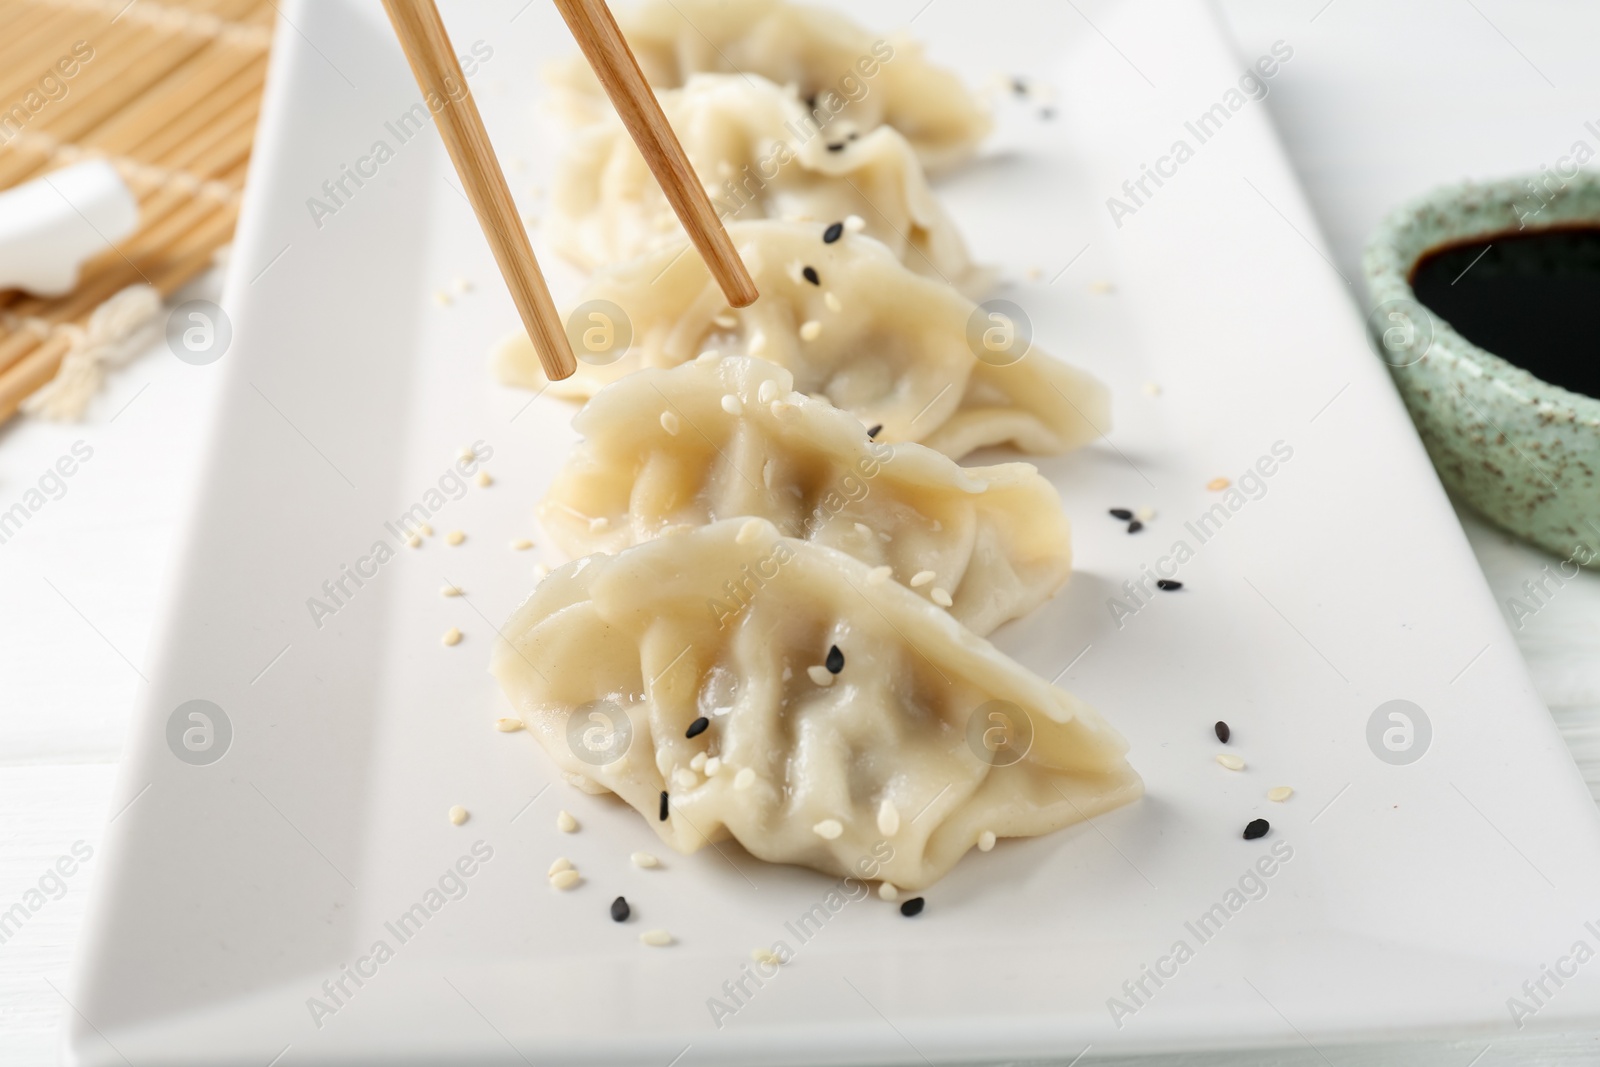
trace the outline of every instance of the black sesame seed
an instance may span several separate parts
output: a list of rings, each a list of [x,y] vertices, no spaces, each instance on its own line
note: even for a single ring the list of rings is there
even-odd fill
[[[686,732],[686,737],[692,739],[705,731],[709,726],[709,718],[702,716],[697,718],[691,723]]]
[[[923,911],[925,904],[924,898],[920,897],[914,897],[903,902],[900,906],[900,911],[903,916],[912,917],[919,915]]]
[[[847,141],[854,141],[859,139],[860,134],[855,131],[851,131],[847,136]]]
[[[818,273],[813,266],[804,266],[802,273],[805,280],[816,286],[820,286],[820,278]]]
[[[1045,108],[1040,110],[1039,115],[1039,119],[1046,121],[1054,120],[1056,112],[1050,108]]]
[[[868,435],[869,439],[875,439],[878,434],[883,430],[883,424],[878,424],[868,429]]]
[[[818,98],[816,94],[811,94],[806,99],[806,103],[809,110],[815,110],[818,102]]]
[[[844,230],[844,224],[841,222],[835,222],[827,227],[824,233],[823,238],[824,242],[830,244],[836,242],[842,237]]]
[[[1019,77],[1012,80],[1012,86],[1013,92],[1017,95],[1026,95],[1029,90],[1028,83],[1022,78]]]
[[[1217,721],[1214,726],[1215,733],[1219,741],[1225,744],[1229,742],[1231,735],[1231,730],[1228,724],[1224,721]]]
[[[660,791],[659,810],[659,821],[667,821],[668,817],[669,799],[667,791]]]
[[[826,148],[831,152],[840,152],[846,147],[845,143],[839,142],[841,143],[829,143]]]
[[[1158,579],[1156,583],[1158,589],[1165,591],[1176,591],[1183,589],[1183,582],[1170,579]]]
[[[826,669],[832,674],[837,675],[843,671],[845,660],[844,655],[837,645],[832,645],[825,661]]]
[[[1263,837],[1269,832],[1270,824],[1266,819],[1255,819],[1248,823],[1243,832],[1243,840],[1253,840]]]
[[[1111,508],[1108,513],[1113,517],[1121,521],[1132,521],[1134,516],[1130,509],[1122,508]]]
[[[1144,525],[1141,520],[1135,519],[1128,524],[1127,531],[1130,535],[1137,533],[1143,529]]]
[[[629,905],[623,896],[618,896],[610,905],[610,914],[613,921],[620,923],[626,921],[632,912]]]

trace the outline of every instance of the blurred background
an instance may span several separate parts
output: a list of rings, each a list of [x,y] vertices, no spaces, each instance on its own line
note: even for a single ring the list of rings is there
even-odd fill
[[[0,550],[0,898],[11,899],[75,839],[97,847],[107,816],[113,777],[162,597],[176,568],[213,405],[212,377],[175,358],[161,334],[171,308],[190,300],[216,300],[246,173],[272,33],[294,33],[268,0],[0,0],[0,20],[13,44],[0,44],[0,179],[2,189],[91,158],[111,157],[141,210],[140,228],[114,250],[91,250],[78,288],[55,299],[0,295],[0,512],[9,507],[66,457],[92,452]],[[1535,171],[1569,153],[1579,139],[1600,145],[1600,74],[1591,52],[1600,35],[1600,5],[1566,0],[1218,0],[1240,55],[1259,55],[1281,38],[1295,49],[1265,100],[1342,274],[1359,280],[1361,248],[1377,222],[1396,205],[1441,183]],[[1595,791],[1600,795],[1600,573],[1562,583],[1534,615],[1509,621],[1534,680]],[[85,880],[0,948],[0,1064],[51,1062],[66,1005],[39,976],[64,976],[88,889]],[[53,373],[64,354],[99,337],[109,376],[80,421],[58,421],[9,410]],[[1493,529],[1463,509],[1461,520],[1501,606],[1560,562]],[[131,288],[117,315],[90,322],[94,309]],[[108,194],[105,217],[90,228],[116,223],[115,195]],[[1365,311],[1358,280],[1350,295],[1353,315]],[[93,40],[92,57],[72,53],[71,42]],[[1404,516],[1396,516],[1394,537],[1406,537]]]

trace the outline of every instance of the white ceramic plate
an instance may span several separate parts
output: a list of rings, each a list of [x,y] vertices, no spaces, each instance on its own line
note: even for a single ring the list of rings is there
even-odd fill
[[[1044,347],[1091,369],[1116,389],[1116,432],[1083,454],[1043,462],[1075,520],[1079,573],[1055,602],[998,635],[1002,648],[1091,701],[1130,738],[1149,796],[1088,825],[965,859],[912,922],[873,898],[847,903],[803,944],[787,926],[828,895],[831,880],[720,849],[636,870],[628,853],[661,846],[633,812],[560,786],[531,738],[491,730],[504,705],[485,669],[495,627],[529,590],[538,554],[509,551],[572,439],[568,408],[490,385],[483,353],[516,319],[433,132],[400,142],[391,126],[419,96],[375,3],[307,1],[288,6],[226,301],[237,340],[218,364],[225,394],[149,694],[126,761],[67,1046],[71,1062],[787,1064],[945,1062],[1284,1045],[1321,1058],[1341,1043],[1410,1035],[1511,1033],[1510,996],[1526,998],[1529,1027],[1570,1027],[1598,1014],[1600,964],[1560,963],[1577,941],[1600,947],[1592,889],[1600,880],[1596,811],[1525,675],[1451,512],[1277,148],[1262,104],[1233,96],[1241,68],[1198,3],[870,3],[857,17],[885,28],[905,23],[976,83],[999,71],[1036,76],[1057,92],[1053,122],[1009,96],[985,158],[941,186],[980,257],[1004,265]],[[473,80],[520,195],[545,178],[547,150],[530,110],[540,62],[572,47],[549,5],[512,0],[446,8],[460,52],[481,40],[493,53]],[[486,442],[496,483],[442,503],[425,548],[404,549],[384,524],[424,497],[471,441]],[[1424,756],[1406,766],[1381,760],[1367,741],[1370,716],[1392,699],[1414,701],[1432,725]],[[168,720],[190,699],[214,701],[232,726],[222,759],[197,767],[168,748]],[[798,957],[716,1026],[707,1002],[740,978],[752,947],[782,939]],[[1107,603],[1185,540],[1184,588],[1115,621]],[[306,603],[381,540],[398,552],[317,627]],[[382,139],[394,155],[317,225],[307,202]],[[1221,475],[1252,490],[1203,541],[1189,525],[1226,498],[1205,486]],[[543,872],[557,854],[577,861],[586,883],[567,894],[548,890]],[[1534,1004],[1522,988],[1546,964],[1577,972]],[[1231,722],[1241,774],[1215,764],[1215,719]],[[1159,515],[1134,537],[1105,512],[1150,505]],[[389,925],[415,904],[440,904],[404,942]],[[475,847],[493,854],[457,883],[443,876]],[[612,925],[606,906],[619,893],[634,903],[636,922]],[[673,948],[640,946],[644,927],[671,929]],[[446,308],[434,302],[459,277],[475,284]],[[1293,854],[1259,879],[1250,872],[1275,849]],[[559,807],[584,824],[574,837],[554,829]],[[1257,483],[1242,476],[1275,451],[1281,460]],[[1270,818],[1268,838],[1243,842],[1244,824]],[[1146,163],[1168,175],[1129,196]],[[473,812],[462,828],[444,818],[454,803]],[[1186,125],[1211,110],[1205,143]],[[1136,209],[1113,221],[1109,195]]]

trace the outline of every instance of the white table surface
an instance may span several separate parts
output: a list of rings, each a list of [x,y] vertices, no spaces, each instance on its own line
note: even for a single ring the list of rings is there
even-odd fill
[[[213,403],[212,374],[177,361],[159,344],[123,371],[80,426],[18,420],[0,431],[0,512],[10,507],[79,439],[95,450],[58,499],[52,500],[0,548],[0,909],[10,908],[77,841],[97,849],[111,815],[113,776],[145,664],[162,591],[180,562],[172,550],[183,524]],[[1391,206],[1436,184],[1467,177],[1492,177],[1552,164],[1580,139],[1600,147],[1583,122],[1600,120],[1600,73],[1591,52],[1600,35],[1600,4],[1566,0],[1221,0],[1241,54],[1257,55],[1282,38],[1295,52],[1273,83],[1267,104],[1316,209],[1337,269],[1354,283],[1352,305],[1359,303],[1359,255],[1365,235]],[[70,961],[96,863],[93,858],[0,949],[0,1065],[53,1063],[66,1004]],[[1541,692],[1596,793],[1600,797],[1600,574],[1589,572],[1563,586],[1514,633]],[[1556,561],[1463,514],[1478,559],[1503,604]],[[1539,1053],[1491,1048],[1477,1061],[1483,1042],[1462,1041],[1460,1063],[1596,1062],[1593,1035],[1576,1035]],[[1373,1048],[1350,1056],[1364,1064],[1416,1063],[1405,1050]],[[192,295],[215,296],[220,278],[216,272],[192,286]]]

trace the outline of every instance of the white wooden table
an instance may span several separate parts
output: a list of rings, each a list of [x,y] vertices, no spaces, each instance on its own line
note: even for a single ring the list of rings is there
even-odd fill
[[[168,580],[180,563],[176,552],[213,407],[212,376],[174,358],[159,344],[122,373],[82,426],[20,421],[0,431],[0,513],[11,507],[80,439],[93,448],[93,457],[0,546],[0,913],[19,901],[77,841],[97,849],[109,811],[114,773]],[[1280,38],[1295,51],[1272,84],[1268,104],[1316,207],[1340,271],[1357,280],[1363,237],[1390,206],[1435,184],[1468,176],[1496,176],[1553,163],[1581,139],[1600,149],[1583,122],[1600,119],[1600,74],[1591,52],[1600,35],[1600,5],[1565,0],[1221,0],[1242,53],[1255,55]],[[0,1066],[51,1063],[67,1006],[61,996],[95,864],[92,858],[59,889],[49,881],[44,903],[0,945]],[[1589,573],[1563,586],[1515,632],[1538,686],[1600,797],[1600,575]],[[1488,580],[1503,604],[1554,560],[1462,516]],[[1539,1062],[1594,1062],[1598,1054],[1590,1037],[1551,1045]],[[1372,1049],[1358,1056],[1363,1064],[1412,1063],[1404,1051]],[[216,295],[216,275],[194,285],[194,295]],[[1465,1066],[1482,1044],[1463,1041],[1460,1062]]]

